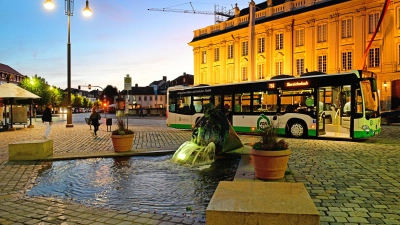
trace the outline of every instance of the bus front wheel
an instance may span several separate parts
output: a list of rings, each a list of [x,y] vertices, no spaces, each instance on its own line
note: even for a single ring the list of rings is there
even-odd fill
[[[288,134],[292,137],[298,138],[303,137],[307,137],[307,129],[306,124],[302,121],[297,120],[290,122],[288,125]]]

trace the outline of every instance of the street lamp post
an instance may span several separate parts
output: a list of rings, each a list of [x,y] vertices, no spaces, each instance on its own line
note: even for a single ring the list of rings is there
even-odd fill
[[[73,127],[72,120],[72,116],[71,95],[71,53],[70,32],[70,17],[73,16],[73,8],[74,0],[65,0],[65,13],[68,17],[68,32],[67,53],[67,81],[68,85],[67,90],[67,123],[66,127]],[[83,11],[84,16],[90,16],[92,12],[91,11],[89,7],[89,3],[88,0],[86,0],[86,6]],[[44,3],[45,8],[50,9],[54,8],[54,3],[50,0],[46,0]]]

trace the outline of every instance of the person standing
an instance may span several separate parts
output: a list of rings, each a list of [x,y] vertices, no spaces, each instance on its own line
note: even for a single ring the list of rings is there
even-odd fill
[[[139,115],[140,117],[144,117],[143,113],[143,109],[142,106],[140,106],[139,111]]]
[[[44,138],[47,139],[48,139],[51,130],[52,120],[52,111],[51,113],[52,105],[50,104],[48,104],[46,108],[43,112],[42,117],[42,121],[46,126],[45,132],[44,134]]]
[[[95,105],[92,109],[92,112],[89,118],[89,122],[90,120],[92,125],[93,125],[94,129],[94,135],[97,136],[97,132],[99,128],[99,120],[101,119],[101,115],[97,112],[97,109]]]

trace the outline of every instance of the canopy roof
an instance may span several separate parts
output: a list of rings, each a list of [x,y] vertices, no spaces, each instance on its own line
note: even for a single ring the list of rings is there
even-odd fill
[[[6,83],[1,85],[0,86],[0,98],[3,99],[13,98],[16,99],[36,99],[40,98],[40,97],[18,86],[12,83]]]

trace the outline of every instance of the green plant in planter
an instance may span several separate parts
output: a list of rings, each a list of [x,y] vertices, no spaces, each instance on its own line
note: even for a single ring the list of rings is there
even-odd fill
[[[275,125],[270,125],[260,131],[261,135],[261,138],[259,142],[254,143],[252,147],[256,150],[273,151],[277,151],[284,150],[288,149],[289,146],[287,142],[283,139],[278,140],[279,138],[278,133],[278,129]]]
[[[118,117],[117,120],[117,129],[113,131],[112,130],[112,135],[119,135],[134,134],[134,131],[129,129],[124,128],[126,127],[124,120],[122,118]]]

